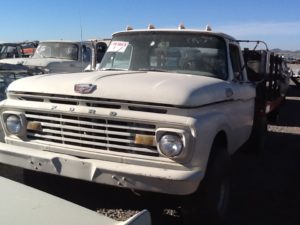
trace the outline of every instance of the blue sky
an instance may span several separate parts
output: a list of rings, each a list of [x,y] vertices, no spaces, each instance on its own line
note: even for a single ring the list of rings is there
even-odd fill
[[[278,48],[290,50],[300,50],[300,0],[285,1],[281,0],[230,0],[168,0],[89,0],[13,0],[7,1],[3,0],[1,4],[0,23],[2,29],[0,37],[0,41],[10,42],[14,41],[33,40],[65,39],[80,40],[80,22],[83,29],[83,39],[109,37],[116,31],[124,30],[127,24],[137,28],[146,28],[150,22],[158,28],[175,28],[182,21],[187,28],[196,28],[203,29],[208,23],[216,31],[227,33],[238,39],[260,39],[266,41],[270,48]]]

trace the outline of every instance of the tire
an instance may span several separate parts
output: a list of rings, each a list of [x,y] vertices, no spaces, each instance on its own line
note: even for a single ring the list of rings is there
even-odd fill
[[[255,118],[253,125],[252,131],[250,137],[246,143],[243,147],[243,152],[246,153],[254,154],[258,156],[263,155],[265,151],[265,147],[267,131],[267,118],[268,117],[265,116],[261,117]]]
[[[218,146],[214,146],[212,150],[212,154],[209,160],[207,169],[206,174],[198,189],[194,194],[187,196],[183,199],[182,208],[182,213],[183,223],[187,225],[198,224],[203,224],[207,225],[210,224],[214,225],[219,224],[225,224],[229,206],[230,188],[231,161],[226,149]]]

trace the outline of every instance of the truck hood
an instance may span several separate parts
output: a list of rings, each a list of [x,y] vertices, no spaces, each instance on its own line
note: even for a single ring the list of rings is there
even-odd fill
[[[66,74],[47,74],[20,79],[12,83],[8,88],[8,92],[12,91],[38,93],[79,96],[93,97],[116,100],[123,100],[147,103],[165,104],[169,105],[185,107],[193,107],[227,100],[231,96],[226,96],[226,91],[230,86],[228,82],[216,78],[192,75],[174,73],[156,72],[112,71],[99,71],[95,72],[78,73]],[[73,87],[77,84],[92,84],[97,86],[92,93],[84,94],[76,93]]]
[[[66,59],[50,58],[12,58],[10,59],[4,59],[0,60],[1,63],[16,64],[21,64],[27,66],[33,67],[34,66],[42,67],[46,67],[50,64],[48,63],[59,62],[64,62],[73,61],[71,60]]]

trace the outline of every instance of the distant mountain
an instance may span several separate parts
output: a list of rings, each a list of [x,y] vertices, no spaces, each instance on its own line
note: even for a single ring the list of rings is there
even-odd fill
[[[292,50],[283,50],[277,48],[270,50],[277,54],[282,55],[286,57],[297,58],[297,59],[300,58],[300,50],[290,51]]]

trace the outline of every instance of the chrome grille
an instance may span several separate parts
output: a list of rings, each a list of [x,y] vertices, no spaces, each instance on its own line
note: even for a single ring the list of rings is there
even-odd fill
[[[155,136],[155,125],[123,121],[100,118],[95,118],[61,114],[49,113],[31,112],[27,111],[26,114],[27,121],[37,122],[41,124],[41,130],[35,130],[27,129],[27,138],[30,140],[39,140],[50,143],[56,144],[60,146],[81,147],[80,150],[84,149],[85,151],[94,152],[98,152],[104,150],[147,155],[158,156],[158,154],[156,146],[141,145],[135,143],[135,136],[138,134]]]

